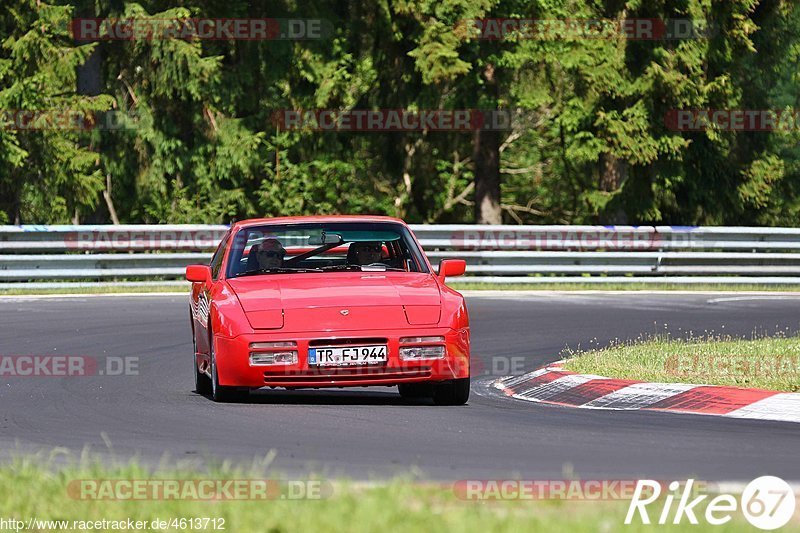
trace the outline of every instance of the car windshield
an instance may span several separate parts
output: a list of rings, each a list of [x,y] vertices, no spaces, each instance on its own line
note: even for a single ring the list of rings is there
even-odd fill
[[[228,260],[227,277],[276,274],[300,274],[312,272],[381,271],[414,272],[430,272],[420,250],[406,227],[395,223],[316,223],[277,225],[273,224],[245,228],[236,233]]]

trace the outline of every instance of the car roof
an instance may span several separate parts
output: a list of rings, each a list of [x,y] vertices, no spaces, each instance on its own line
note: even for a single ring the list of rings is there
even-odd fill
[[[236,222],[232,225],[232,229],[261,225],[282,224],[315,223],[334,222],[391,222],[406,225],[404,221],[398,218],[386,216],[368,215],[325,215],[323,216],[302,216],[280,217],[249,219]]]

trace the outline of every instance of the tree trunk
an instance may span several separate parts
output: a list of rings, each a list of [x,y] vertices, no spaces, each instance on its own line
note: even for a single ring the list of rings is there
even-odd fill
[[[104,198],[113,224],[118,226],[120,223],[113,201],[111,194],[111,174],[107,172],[106,179],[106,189],[102,193]]]
[[[475,219],[478,224],[502,224],[502,212],[500,202],[500,154],[501,138],[500,133],[484,120],[482,127],[475,132],[473,157],[475,174],[474,175],[475,190],[474,197]],[[489,98],[493,101],[492,110],[496,110],[497,102],[499,95],[499,89],[493,65],[489,64],[486,68],[484,74],[486,88]]]
[[[599,189],[602,191],[611,193],[619,190],[622,185],[627,178],[628,170],[627,162],[618,158],[609,152],[601,155],[601,163]],[[618,203],[616,209],[612,210],[608,209],[608,205],[600,214],[600,222],[604,224],[627,224],[627,215]]]
[[[96,96],[102,93],[103,89],[102,62],[102,50],[101,43],[98,43],[88,57],[85,63],[76,68],[76,77],[77,93],[80,95]],[[84,17],[95,17],[93,8],[86,8],[77,16]],[[80,45],[93,41],[84,41],[79,40],[76,42]]]
[[[602,165],[599,189],[605,192],[613,192],[620,188],[627,177],[627,163],[610,153],[606,153],[601,155],[601,163]]]
[[[103,83],[102,60],[101,44],[99,42],[93,49],[85,62],[76,68],[76,93],[79,95],[98,96],[103,92]],[[94,8],[86,7],[76,16],[83,17],[94,17]],[[75,207],[73,219],[73,224],[78,224],[80,219],[80,211],[78,207]],[[94,123],[101,118],[95,115],[88,118]],[[99,162],[99,151],[90,145],[89,148],[97,153],[97,159]],[[80,44],[86,44],[86,41],[76,41]],[[111,198],[106,198],[107,203]],[[107,195],[104,191],[103,196]]]

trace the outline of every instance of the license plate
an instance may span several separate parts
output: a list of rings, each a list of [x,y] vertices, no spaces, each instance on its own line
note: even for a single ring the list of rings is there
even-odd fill
[[[326,366],[340,366],[370,364],[383,363],[387,361],[387,345],[374,345],[372,346],[323,347],[313,348],[309,348],[308,361],[309,365]]]

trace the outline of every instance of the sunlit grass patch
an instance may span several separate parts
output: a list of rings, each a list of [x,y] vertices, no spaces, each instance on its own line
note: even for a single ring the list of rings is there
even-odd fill
[[[630,501],[621,499],[607,501],[529,500],[474,501],[461,498],[451,482],[430,482],[409,477],[368,482],[310,476],[296,481],[321,480],[333,487],[324,498],[290,498],[282,491],[267,499],[200,500],[184,499],[80,499],[68,488],[78,480],[177,480],[184,481],[262,479],[290,481],[286,476],[275,473],[268,466],[250,469],[207,463],[200,469],[183,467],[149,468],[133,463],[111,466],[97,462],[57,463],[42,456],[20,459],[0,465],[0,498],[5,518],[67,521],[70,528],[81,530],[98,529],[79,525],[86,522],[133,520],[153,524],[153,520],[165,520],[174,525],[146,528],[167,531],[189,530],[189,523],[194,530],[218,531],[221,524],[226,531],[242,532],[257,531],[285,532],[298,531],[383,531],[387,532],[452,531],[466,532],[573,531],[581,532],[612,531],[651,531],[653,527],[640,524],[623,525]],[[740,513],[715,531],[744,531],[749,529]],[[654,526],[660,531],[693,530],[697,527],[686,523],[679,526]],[[49,530],[41,524],[39,530]]]
[[[644,336],[629,342],[616,341],[606,348],[583,350],[565,350],[563,354],[567,359],[565,369],[573,372],[652,382],[675,382],[733,386],[795,392],[800,390],[800,337],[788,336],[778,330],[773,336],[757,335],[750,339],[735,338],[730,336],[709,334],[701,336],[690,335],[686,338],[674,338],[667,335]]]
[[[447,284],[456,290],[496,290],[519,291],[682,291],[705,292],[800,292],[800,285],[746,284],[724,284],[720,283],[700,284],[689,284],[662,282],[635,282],[625,283],[611,282],[607,283],[591,282],[573,282],[569,283],[557,282],[515,283],[480,283],[470,282],[468,278],[460,278],[448,279]]]

